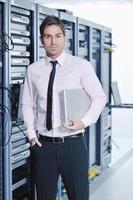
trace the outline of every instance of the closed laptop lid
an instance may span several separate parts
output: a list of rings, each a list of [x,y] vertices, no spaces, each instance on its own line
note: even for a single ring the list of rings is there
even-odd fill
[[[85,115],[88,110],[90,106],[91,102],[90,98],[84,89],[66,89],[64,90],[63,91],[63,107],[64,113],[63,111],[64,118],[63,116],[64,122],[64,123],[68,123],[68,121],[73,120],[80,120]]]

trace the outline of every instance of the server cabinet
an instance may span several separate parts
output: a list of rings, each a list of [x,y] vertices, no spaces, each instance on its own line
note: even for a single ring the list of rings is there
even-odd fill
[[[45,7],[41,5],[37,4],[36,7],[37,24],[37,34],[36,32],[37,36],[37,60],[43,58],[45,58],[43,57],[47,54],[46,53],[44,49],[44,47],[41,43],[40,36],[40,31],[39,29],[40,25],[42,22],[46,17],[46,16],[51,15],[57,16],[58,18],[58,11],[54,9]]]
[[[26,73],[27,66],[36,60],[36,9],[35,4],[30,1],[24,2],[26,1],[11,1],[11,19],[10,23],[11,29],[11,37],[14,44],[14,48],[11,52],[11,57],[10,67],[11,65],[10,73],[11,89],[14,100],[12,107],[12,129],[11,146],[12,156],[11,154],[12,170],[12,199],[32,199],[35,197],[31,197],[31,193],[32,193],[30,185],[30,162],[29,158],[30,154],[30,149],[29,151],[30,144],[27,139],[26,134],[26,128],[24,127],[23,120],[21,114],[20,107],[23,87],[22,83],[24,82],[25,73]]]
[[[91,62],[95,72],[100,80],[100,76],[101,60],[101,32],[102,26],[98,24],[93,23],[91,24],[90,35],[90,62]],[[90,168],[97,166],[97,156],[96,158],[97,152],[97,135],[99,135],[101,134],[99,128],[98,129],[99,124],[99,120],[97,123],[90,126],[89,129],[89,159],[90,163],[89,164]],[[92,172],[92,176],[93,178],[93,174]],[[95,172],[94,175],[95,177]]]
[[[106,27],[102,27],[102,41],[101,39],[102,45],[101,49],[102,53],[101,62],[100,75],[100,79],[105,92],[107,97],[107,102],[106,106],[103,111],[99,121],[99,125],[100,133],[101,133],[98,137],[97,142],[98,140],[97,148],[98,146],[97,153],[97,158],[98,162],[102,168],[103,169],[108,166],[108,165],[111,161],[111,110],[109,106],[107,105],[111,104],[111,90],[110,92],[111,86],[111,60],[112,46],[112,42],[111,29]]]
[[[76,53],[76,36],[77,38],[76,31],[76,17],[74,17],[74,16],[67,13],[59,10],[59,17],[63,22],[65,27],[66,33],[66,38],[65,51],[73,55],[77,54]]]
[[[109,29],[108,28],[98,24],[84,20],[83,19],[77,18],[77,30],[76,34],[78,35],[77,39],[77,55],[82,58],[89,60],[92,64],[97,75],[103,87],[108,99],[108,102],[110,102],[110,93],[111,69],[111,60],[110,51],[111,37]],[[88,146],[89,152],[89,177],[90,179],[94,177],[97,172],[97,168],[99,174],[99,168],[96,167],[98,166],[102,167],[103,166],[103,162],[106,162],[106,166],[109,163],[109,159],[105,161],[104,156],[101,152],[105,151],[106,148],[109,149],[111,138],[111,123],[110,126],[106,128],[108,129],[104,129],[106,120],[108,124],[111,118],[111,115],[110,111],[105,108],[97,123],[93,125],[86,129],[86,138]],[[107,115],[107,117],[105,113],[109,113]],[[110,129],[109,131],[107,130]]]
[[[29,169],[30,171],[29,157],[30,153],[29,148],[30,144],[27,140],[25,126],[24,128],[23,119],[18,117],[18,114],[21,113],[20,108],[20,104],[22,88],[22,84],[24,81],[25,74],[27,66],[35,60],[36,52],[35,44],[36,36],[35,38],[36,19],[35,4],[30,1],[23,1],[25,0],[18,1],[12,0],[7,2],[5,11],[6,15],[4,22],[5,26],[5,30],[11,38],[14,46],[13,50],[9,52],[5,56],[5,63],[3,75],[4,79],[4,86],[10,91],[11,97],[9,101],[9,94],[4,94],[4,98],[3,103],[8,109],[12,115],[8,121],[4,130],[4,135],[6,136],[6,140],[5,140],[7,144],[4,150],[3,160],[4,164],[4,187],[3,191],[4,199],[8,200],[27,199],[32,199],[30,195],[31,191],[29,186],[30,182]],[[3,122],[5,123],[6,118]]]
[[[97,73],[98,70],[97,69],[99,66],[99,60],[96,60],[96,58],[99,59],[99,57],[95,56],[92,55],[95,54],[96,54],[95,46],[98,46],[98,41],[93,38],[98,37],[101,35],[95,36],[94,33],[94,25],[92,22],[79,18],[77,18],[77,55],[82,58],[86,59],[91,62],[93,66],[96,73]],[[89,160],[89,177],[90,179],[95,175],[90,172],[92,171],[96,164],[96,125],[91,125],[90,127],[86,128],[86,132],[85,136],[87,145],[88,146]],[[98,30],[97,28],[98,32],[100,34],[99,28]],[[99,44],[99,48],[100,50],[100,45],[102,44]],[[100,53],[99,51],[98,53]]]

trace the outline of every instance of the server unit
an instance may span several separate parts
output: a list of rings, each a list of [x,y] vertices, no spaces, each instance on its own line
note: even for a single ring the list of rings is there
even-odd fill
[[[38,4],[36,6],[37,22],[37,28],[36,26],[37,30],[37,60],[43,58],[44,58],[44,57],[46,54],[44,48],[45,47],[41,44],[40,35],[40,31],[39,29],[40,25],[42,22],[46,17],[46,16],[51,15],[57,16],[58,18],[58,11],[54,9],[48,8]]]
[[[101,49],[102,51],[101,63],[100,74],[100,79],[105,92],[107,97],[107,104],[103,111],[101,116],[99,122],[100,135],[98,135],[97,140],[98,141],[97,146],[98,147],[97,152],[97,160],[100,165],[103,169],[108,166],[108,165],[111,161],[111,110],[109,106],[107,105],[111,104],[111,90],[110,92],[111,86],[111,62],[112,44],[112,36],[111,29],[106,27],[102,27],[102,41],[101,39],[102,45]]]
[[[73,55],[77,54],[76,53],[76,36],[77,38],[76,31],[76,17],[74,17],[71,13],[71,15],[67,13],[62,11],[63,10],[59,10],[59,17],[63,22],[65,27],[66,33],[66,38],[65,51]]]

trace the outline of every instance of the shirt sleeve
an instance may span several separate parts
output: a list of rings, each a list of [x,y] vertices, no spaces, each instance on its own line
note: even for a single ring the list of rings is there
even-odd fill
[[[27,70],[27,72],[25,77],[23,93],[22,98],[22,111],[24,122],[25,125],[27,129],[27,134],[30,141],[33,138],[37,137],[36,132],[36,103],[35,105],[37,95],[34,84],[33,85],[32,77],[32,73],[29,67]]]
[[[89,126],[97,121],[106,103],[107,99],[100,82],[94,71],[94,70],[90,62],[86,62],[83,66],[83,68],[81,80],[82,87],[83,87],[89,96],[91,101],[91,103],[90,107],[88,111],[85,115],[81,120],[84,123],[85,127]]]

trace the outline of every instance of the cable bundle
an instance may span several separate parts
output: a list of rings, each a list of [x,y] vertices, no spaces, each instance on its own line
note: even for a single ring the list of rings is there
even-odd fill
[[[10,36],[4,32],[2,32],[4,31],[0,32],[0,53],[3,54],[4,52],[8,52],[9,50],[13,50],[14,46],[14,44]],[[11,48],[9,48],[9,43],[11,43]]]

